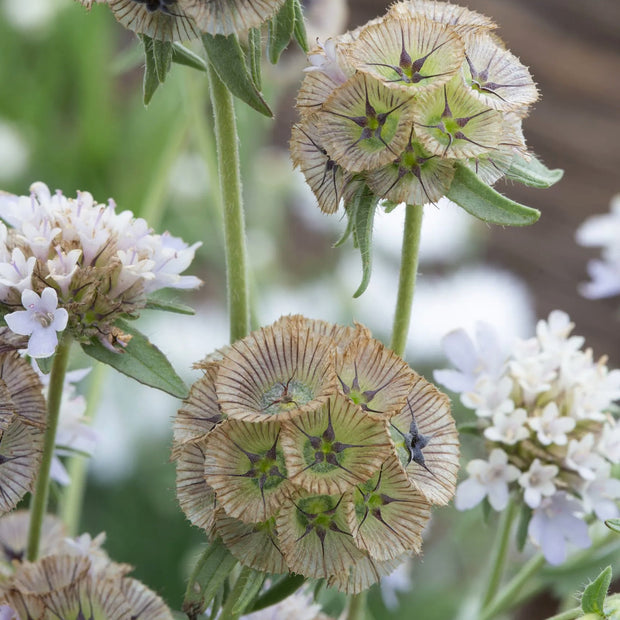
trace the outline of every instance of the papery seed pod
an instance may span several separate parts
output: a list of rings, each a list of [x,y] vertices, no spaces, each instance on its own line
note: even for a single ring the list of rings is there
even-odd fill
[[[285,0],[178,0],[187,15],[192,17],[200,31],[215,35],[244,34],[251,28],[258,27],[272,17],[283,4]]]
[[[337,394],[320,408],[302,414],[282,423],[282,443],[290,479],[298,487],[312,493],[329,495],[346,492],[354,485],[362,483],[376,471],[391,452],[391,442],[385,421],[378,421],[369,416],[359,407],[342,396]]]
[[[357,485],[346,505],[348,525],[358,546],[367,551],[374,560],[392,560],[407,552],[420,553],[422,544],[422,532],[430,517],[430,504],[422,494],[414,488],[397,459],[389,458],[374,476],[363,484]]]
[[[414,106],[412,96],[388,88],[380,82],[365,74],[357,74],[332,93],[319,113],[318,123],[322,131],[321,141],[331,159],[349,171],[356,172],[375,169],[395,159],[406,145],[409,136]]]
[[[244,522],[251,523],[266,521],[275,515],[285,498],[294,488],[288,477],[284,454],[285,447],[281,435],[281,424],[275,420],[262,420],[258,423],[234,419],[230,419],[218,426],[205,440],[205,461],[204,474],[207,484],[214,489],[218,502],[224,509],[228,515]]]
[[[333,391],[336,379],[331,359],[333,352],[330,339],[313,334],[311,328],[300,326],[297,322],[284,320],[272,326],[257,330],[231,346],[220,366],[216,382],[216,391],[222,412],[231,418],[256,421],[273,417],[280,420],[294,416],[305,410],[309,410],[322,405]]]
[[[387,87],[401,90],[410,95],[435,89],[446,83],[458,72],[465,57],[464,44],[452,26],[424,19],[403,18],[386,19],[379,24],[365,28],[354,43],[347,47],[347,58],[356,69],[380,81]]]
[[[448,397],[422,378],[418,377],[407,398],[406,404],[397,416],[392,417],[390,421],[392,437],[396,445],[400,461],[411,481],[432,504],[446,505],[454,495],[459,464],[459,449],[458,434],[454,420],[450,414],[450,403]]]
[[[458,159],[478,156],[496,149],[501,138],[502,126],[502,116],[500,112],[485,105],[473,97],[469,91],[462,83],[460,76],[457,76],[441,89],[420,95],[414,118],[417,136],[428,151],[441,157]]]

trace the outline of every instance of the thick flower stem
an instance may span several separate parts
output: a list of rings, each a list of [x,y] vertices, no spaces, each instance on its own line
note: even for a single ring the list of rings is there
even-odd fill
[[[480,620],[493,620],[499,616],[502,612],[510,608],[514,603],[519,593],[525,584],[541,569],[545,562],[544,556],[540,553],[531,558],[502,590],[498,594],[490,603],[484,607],[480,616]]]
[[[247,278],[247,256],[243,207],[242,202],[237,128],[232,95],[226,86],[210,65],[208,71],[211,98],[214,115],[218,162],[218,171],[224,218],[228,304],[230,323],[230,340],[233,342],[246,336],[249,331],[249,298]]]
[[[406,342],[409,329],[418,265],[420,237],[423,215],[423,206],[407,205],[403,238],[401,262],[398,293],[392,333],[391,348],[396,354],[402,356],[405,350]]]
[[[548,620],[575,620],[580,617],[584,615],[583,610],[579,607],[577,607],[566,611],[548,618]]]
[[[358,594],[352,595],[349,598],[349,603],[347,611],[346,620],[365,620],[366,616],[367,591],[363,591]]]
[[[90,459],[84,456],[77,455],[72,457],[68,465],[68,472],[71,483],[66,489],[62,497],[62,503],[60,512],[62,520],[66,527],[68,535],[72,537],[78,536],[87,477],[87,470]],[[101,363],[97,363],[93,370],[87,396],[87,407],[83,418],[85,422],[92,423],[97,408],[99,404],[104,382],[107,372],[107,366]]]
[[[489,604],[495,595],[500,584],[507,555],[508,547],[512,525],[517,512],[515,501],[510,500],[502,515],[496,536],[496,538],[492,552],[491,569],[488,578],[488,582],[482,600],[482,604],[483,608]]]
[[[46,512],[48,500],[51,465],[55,447],[55,442],[65,375],[69,359],[69,355],[72,341],[70,336],[65,332],[61,338],[55,353],[50,378],[47,401],[47,417],[42,460],[30,509],[30,520],[28,536],[27,557],[28,561],[35,561],[38,556],[42,525]]]

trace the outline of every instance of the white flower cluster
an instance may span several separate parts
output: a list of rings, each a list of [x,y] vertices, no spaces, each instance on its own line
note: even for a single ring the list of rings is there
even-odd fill
[[[579,291],[587,298],[599,298],[608,297],[620,294],[620,193],[611,200],[610,214],[594,216],[585,221],[577,232],[577,240],[582,246],[602,247],[601,260],[593,260],[588,263],[588,270],[591,281],[582,285]]]
[[[458,486],[455,501],[456,507],[461,510],[472,508],[486,497],[494,510],[503,510],[507,505],[511,489],[523,495],[523,500],[533,511],[528,531],[533,542],[540,547],[549,563],[558,564],[566,558],[566,541],[585,548],[590,544],[585,517],[593,513],[602,520],[620,516],[616,502],[620,495],[620,481],[612,477],[612,467],[620,462],[620,424],[611,416],[615,401],[620,399],[620,370],[608,370],[605,357],[595,362],[591,349],[583,349],[584,338],[570,335],[574,326],[565,312],[553,311],[547,321],[538,322],[535,338],[517,341],[510,355],[502,354],[497,338],[487,326],[479,325],[475,344],[462,329],[445,336],[444,345],[448,357],[458,370],[437,370],[434,379],[460,394],[462,403],[475,411],[490,452],[489,460],[474,459],[467,466],[468,478]]]
[[[67,198],[59,191],[52,195],[45,184],[38,182],[31,185],[29,197],[0,193],[0,216],[11,228],[0,223],[0,302],[11,308],[27,308],[7,315],[7,325],[17,333],[30,336],[29,353],[34,357],[46,357],[52,354],[57,343],[56,332],[64,330],[68,324],[74,336],[86,340],[94,336],[110,342],[111,325],[118,316],[131,313],[145,305],[146,295],[164,287],[195,288],[201,283],[197,277],[178,275],[189,266],[200,243],[189,246],[181,240],[168,234],[154,234],[144,219],[134,217],[130,211],[116,213],[114,201],[110,200],[107,205],[97,204],[89,192],[78,192],[77,198]]]

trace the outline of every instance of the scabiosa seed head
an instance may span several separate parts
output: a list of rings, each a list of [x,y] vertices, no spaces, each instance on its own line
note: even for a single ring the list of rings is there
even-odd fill
[[[427,0],[413,0],[394,3],[385,16],[317,46],[309,55],[310,64],[296,100],[301,119],[292,132],[291,147],[293,162],[303,172],[323,212],[334,213],[343,200],[347,210],[355,194],[349,187],[365,183],[377,199],[386,199],[393,203],[426,204],[447,195],[453,182],[456,161],[473,169],[485,183],[492,184],[505,175],[515,158],[527,156],[520,123],[539,95],[527,68],[503,44],[494,32],[495,24],[485,16],[449,3]]]
[[[539,546],[550,563],[561,563],[566,555],[566,541],[582,547],[589,544],[584,516],[593,513],[604,520],[620,515],[616,501],[620,498],[620,483],[612,477],[612,466],[620,462],[620,452],[615,448],[619,425],[612,415],[613,403],[620,398],[620,370],[608,370],[605,357],[595,362],[590,349],[583,350],[584,338],[571,335],[573,325],[565,312],[553,311],[547,321],[538,322],[535,338],[517,341],[510,353],[498,354],[496,338],[491,335],[488,328],[479,331],[478,345],[494,363],[480,365],[478,350],[463,332],[452,333],[444,340],[448,357],[461,369],[460,373],[437,371],[436,379],[461,393],[463,404],[475,410],[490,455],[488,459],[473,459],[466,468],[470,476],[457,487],[456,506],[460,509],[469,509],[487,497],[493,509],[504,510],[511,490],[533,511],[528,530],[532,541]]]
[[[16,311],[6,315],[7,324],[16,334],[29,335],[28,350],[31,357],[47,357],[53,354],[57,343],[57,333],[67,329],[79,342],[89,342],[94,336],[107,345],[124,339],[113,323],[122,316],[134,315],[147,303],[147,295],[164,287],[181,288],[195,288],[201,283],[197,277],[180,275],[189,265],[200,242],[190,246],[167,233],[155,235],[142,218],[135,219],[130,211],[117,212],[112,199],[105,205],[96,203],[88,192],[79,192],[76,198],[67,198],[60,191],[52,195],[44,183],[34,183],[29,196],[19,196],[0,193],[0,216],[11,228],[0,222],[0,303]]]
[[[310,578],[326,578],[329,584],[347,592],[359,592],[394,570],[408,554],[421,551],[421,533],[430,515],[431,503],[446,504],[454,492],[458,462],[458,438],[447,398],[376,340],[364,326],[346,327],[289,315],[231,345],[198,364],[205,375],[194,384],[175,421],[172,455],[177,464],[177,494],[182,508],[191,522],[203,528],[210,537],[220,537],[233,555],[245,566],[272,573],[295,572]]]

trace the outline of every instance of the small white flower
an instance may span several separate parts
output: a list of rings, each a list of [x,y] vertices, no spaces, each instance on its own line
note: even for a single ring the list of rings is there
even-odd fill
[[[562,445],[566,445],[568,440],[566,434],[571,432],[575,428],[576,424],[575,420],[566,416],[561,416],[557,406],[556,402],[550,402],[544,408],[540,416],[530,418],[528,422],[530,428],[536,432],[538,440],[542,444],[546,446],[551,444]]]
[[[6,605],[0,605],[0,620],[14,620],[18,618],[17,614],[10,606]]]
[[[574,327],[574,323],[571,322],[568,314],[559,310],[555,310],[550,313],[547,321],[541,320],[537,323],[536,331],[536,335],[542,351],[550,354],[559,358],[566,354],[580,349],[586,339],[580,336],[575,336],[569,337]]]
[[[59,246],[55,248],[57,255],[55,258],[47,261],[49,273],[48,277],[54,280],[59,285],[63,295],[67,295],[71,281],[78,267],[78,262],[82,254],[80,249],[71,250],[67,253],[62,252]]]
[[[605,464],[597,473],[597,477],[593,480],[589,481],[585,481],[581,488],[580,493],[584,508],[584,512],[587,514],[594,512],[598,519],[602,521],[620,516],[620,512],[617,505],[617,500],[620,499],[620,480],[614,478],[610,478],[610,468],[609,464]]]
[[[337,39],[329,38],[323,43],[317,41],[320,51],[314,53],[308,54],[308,61],[313,65],[303,70],[307,72],[319,71],[324,73],[334,82],[339,85],[345,83],[348,77],[339,62],[337,54]]]
[[[0,284],[4,287],[13,287],[22,292],[32,286],[32,274],[36,263],[36,259],[33,255],[27,259],[19,248],[13,249],[10,262],[0,263]]]
[[[321,614],[321,605],[312,602],[312,594],[301,589],[296,592],[279,603],[262,610],[258,611],[242,616],[242,620],[287,620],[291,619],[300,620],[315,620]]]
[[[41,296],[31,290],[27,289],[22,292],[22,304],[26,310],[13,312],[5,316],[6,323],[14,333],[31,336],[28,343],[28,354],[34,358],[45,358],[51,356],[54,352],[58,341],[57,332],[65,330],[68,320],[68,312],[63,308],[57,308],[58,302],[56,290],[48,287],[43,290]]]
[[[535,459],[530,466],[529,470],[521,475],[518,480],[519,484],[524,488],[524,499],[527,505],[531,508],[537,508],[540,504],[543,497],[547,497],[553,495],[557,489],[553,481],[560,469],[555,465],[542,465],[539,459]]]
[[[492,417],[499,414],[509,414],[514,410],[515,406],[511,396],[514,386],[513,381],[508,377],[503,377],[499,380],[491,378],[490,376],[484,375],[478,379],[472,391],[461,394],[461,402],[467,407],[475,410],[477,416],[484,418]]]
[[[603,428],[603,432],[598,445],[598,451],[606,458],[613,463],[616,464],[620,462],[620,420],[616,420],[611,424],[605,424]]]
[[[593,433],[588,433],[579,440],[574,439],[569,441],[567,453],[565,459],[565,463],[568,468],[578,472],[581,477],[585,480],[593,480],[596,476],[596,471],[603,466],[604,462],[602,457],[593,452],[595,440]]]
[[[516,467],[509,464],[507,455],[502,449],[493,449],[487,461],[480,459],[473,459],[467,466],[467,471],[471,476],[459,485],[456,492],[455,505],[458,510],[466,510],[475,506],[486,497],[493,508],[499,512],[507,506],[509,493],[508,484],[516,480],[522,472]]]
[[[529,431],[525,426],[527,419],[527,412],[523,409],[518,409],[508,413],[499,412],[493,415],[493,425],[485,429],[484,434],[486,438],[492,441],[499,442],[509,445],[513,445],[529,436]]]
[[[411,566],[410,561],[405,561],[389,575],[382,578],[380,584],[381,596],[387,608],[391,610],[395,610],[399,604],[398,598],[396,593],[399,591],[405,592],[410,591],[412,586],[411,571]]]
[[[553,565],[561,564],[566,558],[566,543],[570,542],[580,548],[586,548],[590,546],[591,542],[589,537],[587,524],[575,514],[582,511],[582,506],[576,499],[570,498],[565,492],[559,492],[548,498],[545,498],[535,510],[528,526],[528,533],[533,542],[540,547],[546,560]]]

